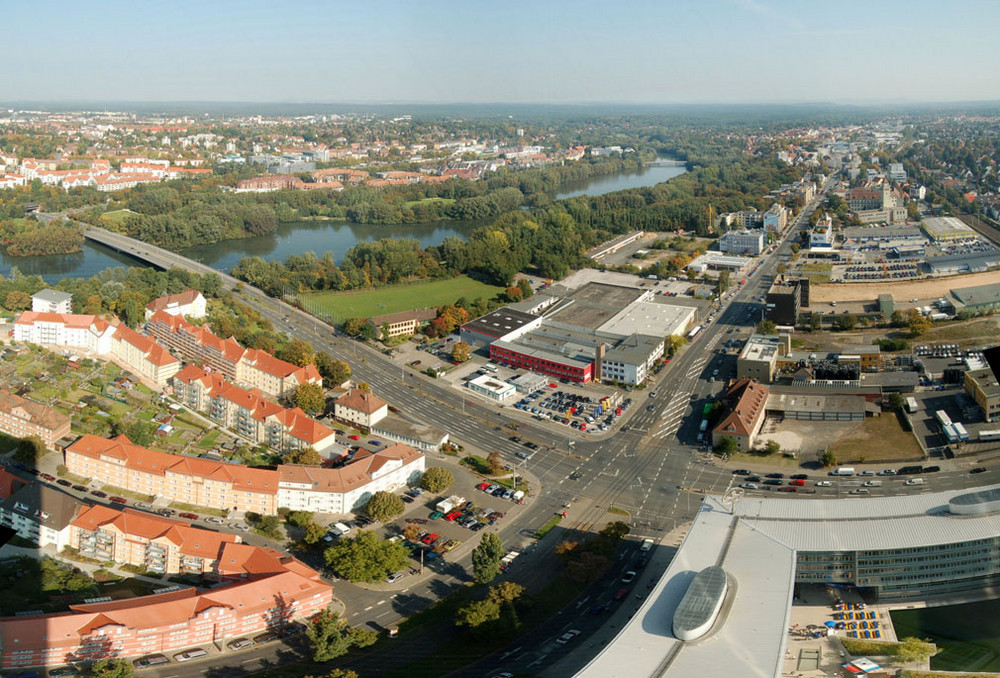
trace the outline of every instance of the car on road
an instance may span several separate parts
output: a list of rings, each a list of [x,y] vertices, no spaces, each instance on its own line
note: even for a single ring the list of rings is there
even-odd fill
[[[386,582],[391,584],[401,579],[405,574],[401,572],[395,572],[387,576]]]
[[[632,582],[635,578],[637,574],[635,570],[630,570],[625,572],[621,579],[622,583],[626,583],[627,584]]]
[[[774,473],[770,473],[765,476],[766,478],[777,479],[781,479],[785,477],[783,473],[780,473],[776,472]]]
[[[565,645],[573,640],[582,633],[577,629],[571,629],[563,634],[563,635],[556,639],[557,643]]]
[[[208,652],[200,648],[197,648],[180,653],[174,655],[174,659],[179,662],[183,662],[205,657],[208,656]]]
[[[858,476],[872,476],[876,475],[875,471],[869,470],[863,470],[857,473]]]
[[[232,525],[233,528],[238,530],[245,531],[249,531],[250,528],[248,524],[242,523],[237,523]]]
[[[870,492],[869,488],[859,487],[861,488],[856,488],[850,491],[850,494],[857,495],[869,494]]]
[[[785,486],[778,488],[778,491],[783,492],[797,492],[798,488],[797,487],[789,486]]]
[[[228,649],[234,651],[238,651],[253,646],[254,642],[250,639],[242,638],[231,641],[227,644]]]
[[[614,600],[619,601],[623,600],[628,594],[628,588],[624,587],[617,590],[613,597]]]
[[[763,482],[764,485],[779,486],[783,484],[781,479],[774,478],[766,478]]]
[[[751,482],[758,483],[762,481],[762,477],[755,475],[751,476],[744,477],[747,482]]]
[[[186,520],[199,520],[199,515],[187,512],[184,512],[177,515],[178,517]]]
[[[655,406],[654,405],[650,405],[646,407],[647,412],[652,412],[655,410]]]
[[[747,476],[751,475],[751,471],[750,471],[746,469],[737,469],[732,472],[734,475]]]
[[[972,469],[968,472],[971,474],[977,474],[985,472],[988,470],[986,467],[977,467]]]
[[[790,479],[797,480],[807,480],[809,475],[805,474],[795,474],[790,476]]]
[[[658,394],[658,391],[655,390],[651,392],[649,397],[652,398],[656,398]]]
[[[896,469],[883,469],[878,471],[877,475],[884,476],[893,476],[897,474]]]
[[[789,481],[789,486],[795,486],[800,487],[805,485],[805,480],[801,479],[794,479]]]
[[[608,605],[606,602],[593,605],[589,609],[589,613],[593,615],[598,615],[602,614],[607,611]]]
[[[751,490],[755,490],[758,489],[758,485],[755,483],[747,482],[739,485],[740,488]]]
[[[823,480],[821,481],[817,481],[816,484],[817,487],[831,487],[833,482],[829,481]]]
[[[143,657],[134,660],[133,665],[138,668],[144,668],[161,665],[169,663],[169,658],[161,654],[155,654]]]
[[[524,443],[524,446],[532,450],[537,450],[539,449],[539,445],[533,442],[528,441]]]

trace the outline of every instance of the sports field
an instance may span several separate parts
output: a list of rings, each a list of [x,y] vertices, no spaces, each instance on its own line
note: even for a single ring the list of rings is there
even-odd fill
[[[300,296],[304,308],[321,317],[328,315],[335,321],[353,317],[367,317],[415,309],[430,308],[453,303],[463,296],[470,301],[480,297],[491,299],[505,288],[484,284],[463,275],[452,279],[382,287],[372,290],[345,292],[325,292]]]
[[[907,610],[895,610],[890,613],[897,637],[902,638],[910,636],[921,638],[928,637],[944,650],[931,658],[931,669],[943,671],[1000,671],[1000,614],[1000,601],[993,600],[967,604]]]

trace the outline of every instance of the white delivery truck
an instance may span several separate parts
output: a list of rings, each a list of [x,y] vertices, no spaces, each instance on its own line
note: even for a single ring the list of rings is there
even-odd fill
[[[438,502],[436,506],[436,510],[442,513],[448,513],[458,506],[464,504],[466,500],[462,497],[457,495],[452,495],[445,499]]]
[[[854,476],[856,472],[854,467],[848,467],[839,467],[833,471],[832,471],[830,475],[841,476]]]

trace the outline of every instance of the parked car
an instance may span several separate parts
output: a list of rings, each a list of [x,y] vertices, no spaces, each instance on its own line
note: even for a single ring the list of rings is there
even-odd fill
[[[87,490],[86,486],[80,485],[74,485],[73,484],[72,489],[79,492],[86,492]]]
[[[394,572],[386,577],[386,582],[391,584],[401,579],[405,575],[401,572]]]
[[[747,469],[737,469],[732,472],[734,475],[747,476],[751,475],[751,471]]]
[[[743,483],[738,487],[745,489],[751,490],[755,490],[758,489],[758,485],[755,483]]]
[[[429,516],[430,521],[431,520],[437,520],[443,517],[444,513],[440,511],[433,511]]]
[[[199,519],[199,515],[188,512],[183,512],[179,514],[178,513],[178,517],[186,520],[190,520],[195,521]]]
[[[977,474],[985,472],[988,470],[986,467],[977,467],[972,469],[968,472],[971,474]]]
[[[279,638],[278,634],[269,631],[258,635],[253,637],[253,641],[258,644],[261,644],[275,640]]]
[[[434,543],[439,539],[439,535],[436,533],[430,533],[426,535],[420,540],[425,544],[430,545]]]
[[[632,582],[635,578],[637,573],[633,570],[628,570],[630,571],[625,572],[621,579],[622,583],[626,583],[627,584]]]
[[[221,518],[213,516],[205,518],[206,522],[214,524],[218,524],[220,525],[224,523],[224,522]]]
[[[614,600],[619,601],[623,600],[628,594],[628,588],[623,587],[617,590],[613,597]]]
[[[138,668],[143,668],[160,665],[167,664],[170,662],[169,658],[161,654],[154,654],[139,658],[133,661],[133,665]]]
[[[231,641],[227,644],[228,649],[234,651],[238,651],[250,647],[254,645],[254,641],[250,639],[242,638]]]
[[[174,659],[179,662],[183,662],[208,656],[208,652],[200,648],[197,648],[180,653],[174,655]]]
[[[56,483],[62,486],[67,487],[71,487],[72,483],[68,480],[59,478],[61,479],[56,479]]]
[[[49,474],[45,473],[40,473],[39,477],[40,477],[44,480],[51,482],[55,480],[55,478]]]
[[[118,504],[127,504],[127,499],[117,496],[113,496],[109,498],[110,502]]]

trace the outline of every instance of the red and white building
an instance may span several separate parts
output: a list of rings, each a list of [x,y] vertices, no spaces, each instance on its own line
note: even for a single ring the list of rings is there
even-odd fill
[[[205,318],[207,311],[207,304],[204,296],[200,291],[189,289],[177,294],[165,295],[152,301],[145,307],[145,316],[148,321],[156,312],[161,311],[174,316],[197,318]]]
[[[64,314],[30,311],[25,311],[14,321],[14,341],[43,345],[79,348],[98,355],[110,353],[115,329],[110,323],[94,315]]]

